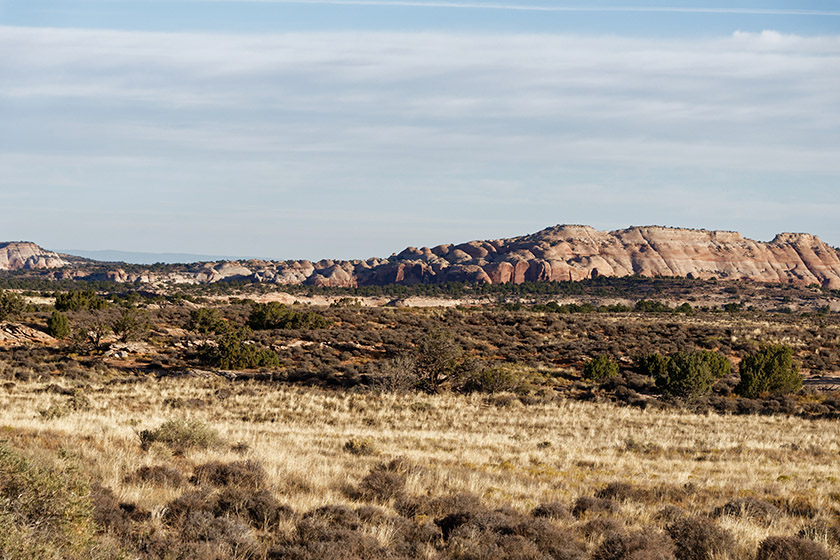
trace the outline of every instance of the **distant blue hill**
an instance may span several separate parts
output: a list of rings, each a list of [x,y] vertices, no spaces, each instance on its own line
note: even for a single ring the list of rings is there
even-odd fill
[[[126,263],[148,265],[156,263],[185,263],[226,260],[243,260],[251,257],[191,254],[187,253],[151,253],[109,250],[92,250],[68,249],[66,250],[57,250],[57,252],[104,262],[122,262]]]

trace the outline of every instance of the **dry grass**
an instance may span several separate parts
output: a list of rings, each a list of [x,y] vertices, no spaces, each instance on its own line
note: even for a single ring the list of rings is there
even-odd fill
[[[197,466],[213,462],[257,461],[265,471],[265,487],[284,504],[301,513],[329,504],[361,505],[359,494],[352,492],[374,467],[401,456],[415,467],[406,470],[405,495],[442,496],[470,492],[492,507],[508,506],[524,514],[543,504],[560,503],[571,509],[577,498],[594,496],[612,483],[625,483],[608,491],[620,507],[612,515],[631,531],[664,530],[671,521],[660,513],[664,506],[676,506],[690,516],[709,516],[733,499],[751,497],[774,503],[787,513],[767,520],[744,515],[724,515],[715,522],[734,536],[735,548],[715,558],[750,559],[768,536],[794,536],[813,522],[812,515],[836,525],[840,509],[840,433],[835,422],[805,420],[782,416],[723,416],[617,407],[607,404],[562,401],[524,406],[514,399],[506,406],[488,405],[482,396],[350,393],[280,385],[238,384],[215,378],[182,378],[84,387],[90,406],[53,418],[39,413],[63,402],[67,397],[41,391],[43,384],[21,383],[0,391],[0,438],[33,457],[71,454],[86,474],[114,492],[118,500],[151,512],[151,523],[161,523],[167,504],[184,493],[184,488],[134,475],[143,467],[168,466],[189,477]],[[141,447],[140,433],[184,417],[218,431],[221,446],[171,448],[159,441]],[[385,523],[368,530],[384,546],[394,529]],[[375,453],[357,454],[345,449],[348,441],[368,441]],[[555,520],[570,527],[602,514],[584,512],[581,517]],[[840,558],[840,544],[825,538],[821,544]],[[393,501],[379,499],[378,506],[393,516]],[[173,399],[196,405],[172,409]],[[595,538],[587,544],[593,554],[601,543]],[[226,389],[223,401],[217,398],[218,389]],[[53,380],[70,388],[74,383]]]

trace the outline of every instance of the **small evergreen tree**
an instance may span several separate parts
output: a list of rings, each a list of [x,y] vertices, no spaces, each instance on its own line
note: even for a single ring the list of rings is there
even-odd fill
[[[53,337],[59,339],[64,339],[68,337],[71,331],[69,321],[66,315],[58,311],[53,311],[48,321],[47,332]]]
[[[127,342],[139,338],[148,330],[149,326],[146,313],[131,307],[122,307],[120,314],[114,322],[112,327],[114,332],[122,342]]]
[[[803,377],[799,372],[799,368],[793,359],[793,350],[789,345],[776,344],[766,346],[757,352],[747,356],[740,363],[740,371],[741,379],[735,390],[737,394],[744,397],[753,398],[766,394],[773,395],[782,395],[795,392],[801,388],[803,381]]]
[[[462,360],[463,350],[449,333],[437,331],[428,335],[419,342],[416,348],[415,370],[417,374],[420,387],[427,392],[437,392],[444,381],[457,373]]]
[[[26,310],[27,305],[24,299],[19,295],[17,293],[5,291],[0,291],[0,321],[3,321],[16,318],[23,314]]]
[[[669,358],[664,373],[655,379],[657,386],[666,393],[672,395],[684,398],[692,398],[703,395],[709,392],[715,381],[715,377],[709,364],[702,352],[691,351],[693,352],[678,352]]]
[[[590,380],[597,381],[601,381],[616,377],[619,372],[619,366],[612,358],[606,355],[600,355],[585,364],[583,371],[583,377]]]

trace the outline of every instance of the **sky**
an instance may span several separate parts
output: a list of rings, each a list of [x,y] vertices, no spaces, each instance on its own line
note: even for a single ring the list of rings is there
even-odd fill
[[[522,235],[561,223],[586,224],[604,230],[647,225],[733,230],[765,242],[784,231],[811,232],[840,247],[840,1],[649,2],[462,0],[0,0],[0,241],[29,240],[54,250],[81,249],[298,259],[385,257],[404,248]]]

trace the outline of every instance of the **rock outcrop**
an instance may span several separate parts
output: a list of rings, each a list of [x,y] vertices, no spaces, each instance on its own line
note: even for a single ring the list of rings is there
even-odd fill
[[[60,268],[68,264],[59,254],[45,250],[33,243],[29,242],[9,242],[7,243],[0,243],[0,270],[26,270]]]
[[[745,279],[771,283],[816,284],[833,289],[840,289],[840,253],[813,235],[801,233],[783,233],[766,243],[745,238],[736,232],[683,229],[654,226],[636,227],[607,232],[580,225],[560,225],[520,237],[405,249],[389,258],[346,261],[226,261],[150,267],[100,268],[95,270],[83,265],[66,268],[51,273],[54,278],[102,279],[134,283],[208,283],[235,280],[286,285],[298,284],[333,287],[352,287],[369,285],[459,282],[490,283],[560,281],[576,281],[599,276],[671,276],[704,279]],[[14,251],[0,252],[0,269],[8,262],[7,268],[41,268],[60,265],[61,258],[34,245],[17,243],[0,246],[0,251],[12,245],[16,246]]]

